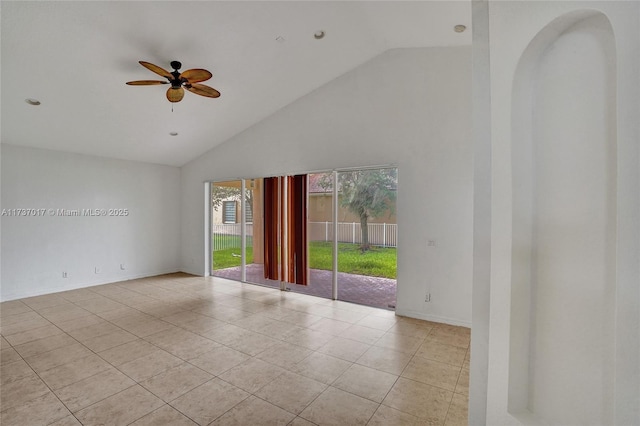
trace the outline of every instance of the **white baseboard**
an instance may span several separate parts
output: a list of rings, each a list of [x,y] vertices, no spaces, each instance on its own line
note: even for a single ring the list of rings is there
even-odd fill
[[[203,276],[201,271],[194,268],[182,267],[178,268],[165,269],[130,275],[105,277],[98,279],[86,281],[65,286],[61,286],[28,290],[23,292],[12,293],[3,297],[2,302],[25,298],[90,287],[100,285],[137,279],[179,272],[182,272],[196,276]],[[423,312],[400,309],[396,308],[396,315],[452,325],[472,328],[470,322],[448,317],[428,314]]]
[[[409,310],[397,309],[396,307],[396,315],[402,316],[435,322],[447,324],[457,326],[461,326],[471,328],[471,324],[470,322],[448,317],[427,314],[423,312]]]
[[[100,279],[89,280],[70,284],[70,285],[41,288],[28,289],[24,291],[7,294],[2,298],[2,302],[25,298],[38,296],[79,289],[106,284],[119,282],[167,274],[181,272],[179,268],[172,268],[122,276],[116,276],[104,277]]]
[[[209,274],[205,275],[203,275],[203,271],[199,268],[195,267],[188,268],[190,267],[181,267],[179,272],[183,272],[188,274],[202,277],[205,276],[209,276]]]

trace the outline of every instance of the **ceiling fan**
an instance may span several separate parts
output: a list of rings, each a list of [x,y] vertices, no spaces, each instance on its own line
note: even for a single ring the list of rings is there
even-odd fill
[[[212,75],[209,71],[202,69],[190,69],[181,73],[178,71],[182,65],[179,61],[172,61],[170,64],[173,69],[172,73],[152,63],[143,61],[139,61],[140,64],[151,71],[167,79],[167,81],[155,80],[146,80],[130,81],[125,84],[130,85],[152,85],[171,84],[171,86],[167,91],[166,96],[169,101],[173,103],[180,102],[184,96],[184,89],[196,94],[207,97],[216,98],[220,96],[220,92],[213,88],[199,83],[211,79]]]

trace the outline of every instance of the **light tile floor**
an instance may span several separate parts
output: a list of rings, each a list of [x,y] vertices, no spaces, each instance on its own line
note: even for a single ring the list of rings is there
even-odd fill
[[[470,329],[400,317],[389,311],[225,280],[170,274],[0,303],[0,425],[13,425],[314,425],[467,425]]]

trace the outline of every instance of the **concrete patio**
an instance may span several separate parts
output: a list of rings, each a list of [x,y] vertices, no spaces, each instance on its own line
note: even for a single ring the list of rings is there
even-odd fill
[[[392,279],[359,275],[339,272],[338,277],[339,300],[386,309],[394,309],[396,302],[396,280]],[[288,288],[295,292],[328,298],[332,298],[332,271],[311,269],[308,286],[288,284]],[[248,264],[246,268],[246,282],[279,288],[279,281],[264,279],[263,264]],[[232,267],[214,271],[213,275],[221,277],[241,281],[240,267]]]

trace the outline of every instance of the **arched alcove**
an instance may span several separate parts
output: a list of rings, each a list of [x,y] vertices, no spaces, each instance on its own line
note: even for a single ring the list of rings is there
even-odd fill
[[[513,208],[510,356],[509,367],[509,411],[549,424],[613,424],[614,348],[616,273],[616,56],[613,30],[606,16],[596,11],[578,11],[558,18],[548,25],[534,38],[521,57],[514,79],[512,113],[512,146]]]

